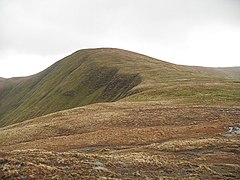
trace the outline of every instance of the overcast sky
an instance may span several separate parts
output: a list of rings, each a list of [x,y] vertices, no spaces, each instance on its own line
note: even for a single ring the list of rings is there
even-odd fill
[[[167,61],[178,64],[222,67],[223,66],[240,66],[240,0],[0,0],[0,77],[7,77],[31,75],[44,69],[56,61],[77,50],[85,48],[112,47],[130,50],[144,54]]]

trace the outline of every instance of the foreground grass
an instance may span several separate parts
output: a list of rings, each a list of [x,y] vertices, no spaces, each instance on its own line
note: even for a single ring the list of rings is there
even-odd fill
[[[53,152],[41,150],[22,150],[7,152],[0,152],[1,156],[0,161],[0,179],[12,178],[33,179],[120,179],[177,179],[181,178],[190,179],[236,179],[240,178],[239,174],[240,170],[239,161],[240,159],[238,155],[239,151],[237,147],[240,145],[239,139],[215,138],[206,138],[204,144],[202,144],[203,139],[180,140],[172,142],[166,142],[172,145],[164,150],[158,148],[160,144],[152,144],[148,146],[117,147],[116,149],[113,147],[106,148],[100,147],[92,147],[76,151],[60,152]],[[182,144],[187,143],[192,149],[185,148]],[[179,150],[178,146],[181,146],[181,150]]]
[[[63,111],[13,125],[1,129],[0,134],[0,176],[3,180],[8,178],[63,179],[160,179],[200,179],[238,179],[240,170],[239,159],[240,138],[238,134],[229,133],[229,127],[239,127],[240,107],[212,106],[193,106],[179,105],[173,106],[167,105],[162,102],[117,102],[115,103],[101,103]]]

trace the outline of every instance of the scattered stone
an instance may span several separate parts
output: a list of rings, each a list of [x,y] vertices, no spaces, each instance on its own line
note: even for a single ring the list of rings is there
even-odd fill
[[[108,171],[108,169],[104,167],[100,166],[95,166],[97,167],[92,168],[96,170]]]
[[[224,134],[227,136],[233,136],[240,135],[240,125],[232,125],[234,126],[229,126],[229,130]]]
[[[132,174],[135,176],[141,176],[140,172],[138,171],[137,171]]]
[[[230,109],[222,109],[221,111],[225,113],[231,114],[240,115],[240,109],[234,108]]]
[[[18,168],[18,169],[22,167],[24,165],[21,163],[17,164],[16,163],[16,168]]]
[[[20,174],[19,179],[23,180],[28,179],[27,176],[23,175],[21,175]]]

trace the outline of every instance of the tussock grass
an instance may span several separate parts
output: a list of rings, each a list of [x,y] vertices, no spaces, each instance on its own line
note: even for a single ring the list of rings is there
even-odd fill
[[[239,149],[240,141],[239,136],[225,136],[229,126],[239,123],[240,107],[208,106],[187,106],[179,105],[173,106],[165,105],[160,102],[151,102],[116,102],[95,104],[54,113],[48,115],[9,126],[0,129],[0,178],[18,179],[22,178],[49,179],[53,178],[60,179],[159,179],[234,179],[240,179],[239,172]]]

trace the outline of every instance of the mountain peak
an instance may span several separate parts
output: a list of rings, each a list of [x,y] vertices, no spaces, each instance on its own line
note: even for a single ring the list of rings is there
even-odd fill
[[[224,93],[223,99],[232,104],[236,104],[240,101],[229,98],[237,95],[239,86],[231,80],[228,80],[211,70],[202,68],[190,67],[177,65],[162,61],[140,54],[120,49],[110,48],[98,48],[96,49],[86,49],[80,50],[62,59],[40,73],[28,77],[7,79],[0,79],[0,126],[4,126],[50,113],[62,110],[99,102],[126,101],[156,101],[160,100],[165,102],[202,104],[203,103],[212,104],[221,102],[218,98],[218,93]],[[208,91],[214,93],[209,95]]]

